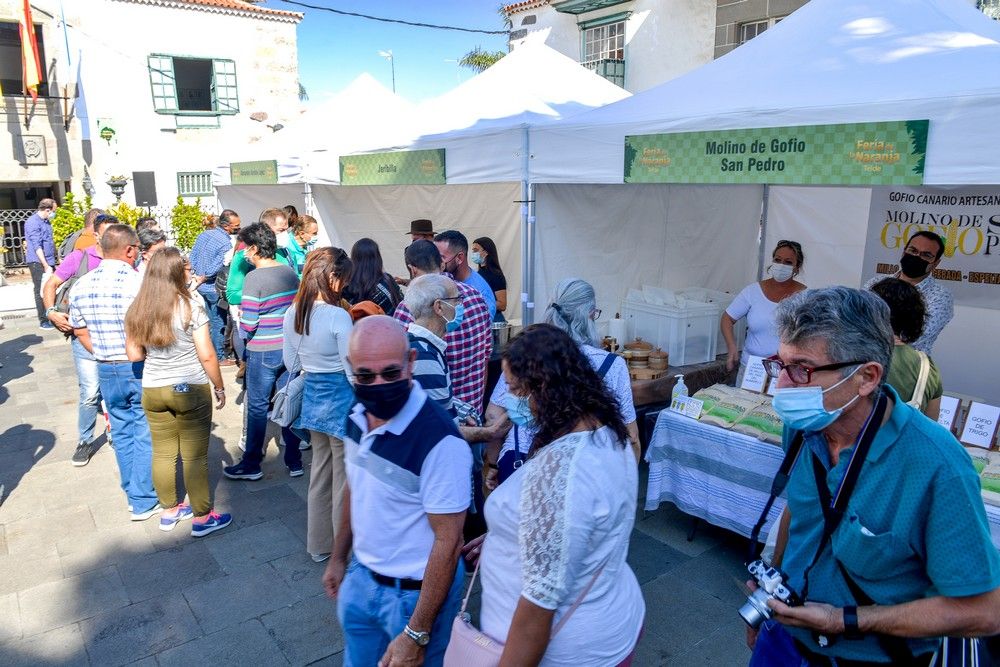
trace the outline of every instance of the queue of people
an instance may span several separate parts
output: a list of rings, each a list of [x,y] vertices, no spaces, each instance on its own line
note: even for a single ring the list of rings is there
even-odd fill
[[[234,210],[208,222],[190,257],[98,212],[92,218],[95,246],[74,251],[41,293],[47,322],[71,335],[80,385],[79,456],[89,461],[97,404],[107,402],[117,462],[132,521],[156,517],[165,532],[190,519],[192,536],[202,538],[231,524],[233,516],[215,509],[207,454],[213,412],[227,405],[223,367],[230,352],[245,363],[244,453],[222,473],[234,483],[251,484],[264,477],[269,414],[275,394],[298,395],[296,413],[281,431],[282,461],[290,477],[305,475],[304,449],[312,449],[307,506],[307,550],[314,562],[326,562],[321,584],[333,598],[345,637],[345,665],[457,664],[488,643],[497,664],[631,666],[647,618],[643,595],[626,559],[636,512],[640,447],[628,369],[623,359],[600,349],[596,325],[601,315],[594,287],[580,277],[561,280],[546,304],[543,323],[528,327],[502,350],[501,378],[489,397],[484,395],[494,322],[504,317],[506,284],[493,240],[435,231],[429,220],[414,221],[404,257],[410,277],[399,282],[385,272],[377,243],[361,238],[350,250],[315,246],[317,221],[288,207],[266,209],[256,223],[243,226]],[[938,637],[1000,633],[1000,556],[991,544],[973,467],[952,436],[935,422],[943,379],[927,353],[951,309],[929,274],[945,249],[943,241],[918,234],[906,245],[900,275],[873,282],[870,290],[810,289],[798,281],[806,259],[799,243],[781,240],[772,253],[768,277],[745,288],[721,318],[729,369],[744,374],[749,355],[760,357],[776,386],[774,408],[786,423],[785,448],[808,446],[808,454],[791,462],[787,507],[782,516],[774,562],[810,604],[768,603],[773,616],[747,635],[755,665],[927,664]],[[468,569],[477,573],[483,590],[479,630],[463,617]],[[841,507],[827,497],[853,465],[864,470]],[[746,316],[749,331],[740,357],[733,325]],[[223,334],[228,318],[237,322],[230,346]],[[476,534],[469,535],[470,515],[481,517]],[[818,642],[817,637],[842,636],[851,642]],[[870,454],[853,461],[862,440]],[[59,287],[71,282],[62,310]],[[180,460],[185,492],[175,485]]]

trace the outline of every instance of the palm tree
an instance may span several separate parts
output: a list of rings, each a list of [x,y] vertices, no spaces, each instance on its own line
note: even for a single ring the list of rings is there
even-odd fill
[[[478,73],[483,71],[497,62],[508,53],[504,50],[492,51],[485,51],[479,45],[464,55],[458,62],[459,65],[469,68]],[[504,5],[500,5],[497,10],[498,14],[501,19],[504,29],[509,31],[512,27],[512,23],[510,18],[504,10]]]
[[[303,102],[310,100],[306,89],[302,83],[298,81],[298,96],[300,101]]]

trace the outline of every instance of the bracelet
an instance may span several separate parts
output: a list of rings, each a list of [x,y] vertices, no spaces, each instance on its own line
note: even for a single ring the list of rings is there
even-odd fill
[[[50,307],[46,309],[45,314],[47,317],[50,313],[54,312],[58,312],[58,310],[59,310],[57,306],[50,306]]]
[[[225,389],[223,388],[213,388],[214,393],[217,395],[224,395],[225,393]]]
[[[497,465],[493,463],[487,463],[487,467],[491,469],[498,470],[498,465]]]

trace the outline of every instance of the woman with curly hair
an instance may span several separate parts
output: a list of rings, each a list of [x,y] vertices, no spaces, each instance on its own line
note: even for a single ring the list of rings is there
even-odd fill
[[[485,516],[489,531],[485,537],[470,542],[465,551],[474,557],[482,550],[482,632],[505,644],[501,664],[594,666],[629,665],[641,631],[645,608],[639,585],[626,560],[637,502],[637,465],[616,400],[574,340],[556,326],[541,324],[528,327],[505,350],[501,366],[511,394],[519,405],[510,409],[513,420],[529,414],[537,426],[526,461],[486,501]]]

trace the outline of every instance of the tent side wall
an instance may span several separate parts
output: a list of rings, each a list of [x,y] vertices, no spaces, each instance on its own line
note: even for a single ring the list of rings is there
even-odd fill
[[[756,277],[757,253],[763,187],[758,185],[730,186],[686,185],[560,185],[535,185],[537,228],[536,253],[535,321],[540,321],[557,283],[564,278],[578,276],[594,285],[603,320],[621,311],[629,289],[647,284],[675,289],[696,286],[736,293]]]
[[[769,251],[780,238],[801,241],[806,257],[805,269],[800,280],[813,288],[841,284],[857,288],[860,284],[871,197],[871,188],[778,186],[771,188],[765,249]],[[1000,404],[1000,355],[986,354],[988,337],[984,332],[1000,331],[1000,310],[955,305],[955,317],[945,328],[935,343],[933,358],[939,370],[946,393],[973,397],[995,405]],[[941,268],[949,268],[945,257]]]
[[[313,185],[313,195],[316,208],[332,243],[349,251],[354,242],[363,237],[371,238],[379,244],[386,271],[396,276],[408,275],[403,259],[403,251],[410,242],[408,234],[410,220],[421,218],[432,219],[436,231],[455,229],[466,235],[470,244],[478,237],[489,236],[495,241],[507,282],[507,318],[519,318],[521,284],[520,229],[520,182],[468,185],[335,186]]]

